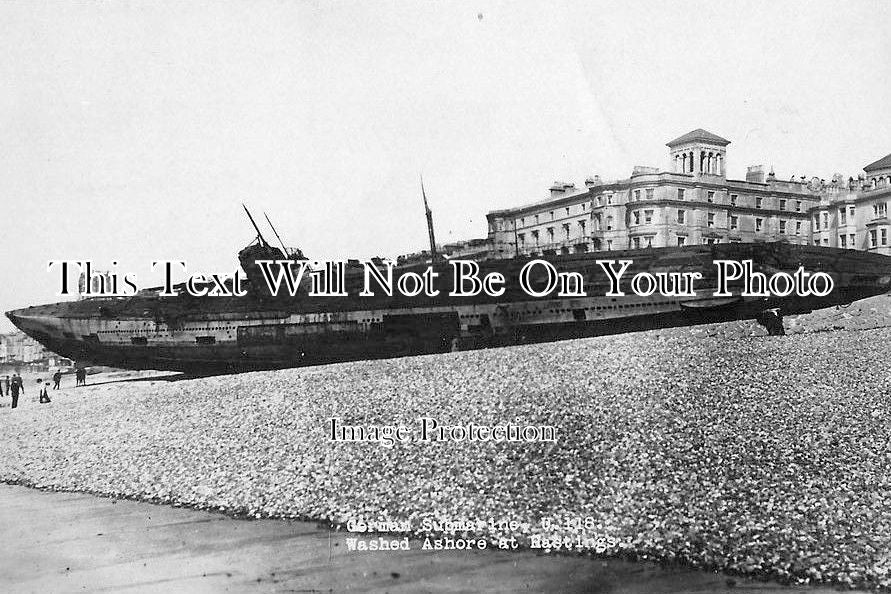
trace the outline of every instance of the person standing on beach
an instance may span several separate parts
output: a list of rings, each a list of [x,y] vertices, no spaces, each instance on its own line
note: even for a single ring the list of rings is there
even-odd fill
[[[56,390],[60,389],[60,382],[62,378],[62,375],[61,370],[57,370],[54,374],[52,378],[54,383],[53,386],[53,390]]]
[[[21,391],[24,395],[24,388],[22,380],[20,376],[16,373],[14,373],[9,387],[11,392],[12,400],[12,408],[16,408],[18,403],[19,391]]]

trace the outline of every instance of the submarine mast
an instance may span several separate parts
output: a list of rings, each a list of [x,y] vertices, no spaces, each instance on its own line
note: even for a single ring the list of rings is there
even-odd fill
[[[264,211],[264,217],[266,218],[267,222],[278,240],[282,248],[284,254],[288,257],[288,251],[285,245],[271,221],[266,213]]]
[[[265,247],[269,246],[262,234],[260,230],[246,206],[243,203],[242,205],[250,221],[257,232],[257,238],[259,243],[261,247]]]
[[[436,246],[432,216],[432,212],[427,202],[422,175],[420,181],[426,217],[428,232],[430,246],[431,262],[436,263],[439,258],[437,251]]]

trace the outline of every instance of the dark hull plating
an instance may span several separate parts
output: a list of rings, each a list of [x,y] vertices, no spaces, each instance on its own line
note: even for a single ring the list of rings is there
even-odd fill
[[[527,259],[480,261],[482,272],[502,271],[511,290],[502,297],[449,298],[449,283],[442,287],[443,297],[421,299],[373,297],[263,299],[254,297],[209,300],[148,297],[113,300],[95,299],[33,307],[7,313],[12,322],[54,352],[81,361],[124,368],[178,370],[195,374],[292,367],[553,341],[644,330],[757,318],[767,309],[776,308],[783,314],[796,314],[847,303],[890,290],[891,258],[856,251],[784,244],[723,244],[719,245],[571,255],[545,258],[561,271],[579,271],[585,278],[587,297],[533,299],[518,289],[518,272]],[[799,267],[831,274],[837,288],[825,298],[790,297],[773,299],[745,297],[713,298],[715,259],[753,260],[757,269],[769,274],[778,271],[792,272]],[[702,272],[696,297],[634,296],[604,297],[609,285],[596,259],[633,259],[628,277],[638,272]],[[441,278],[450,279],[450,269],[442,265]]]

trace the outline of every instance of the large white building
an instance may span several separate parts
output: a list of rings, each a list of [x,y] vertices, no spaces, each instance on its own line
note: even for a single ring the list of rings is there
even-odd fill
[[[669,171],[653,167],[635,167],[629,178],[604,182],[597,176],[589,178],[581,189],[570,183],[555,182],[548,198],[518,207],[488,213],[488,240],[491,257],[533,255],[731,242],[779,241],[884,250],[888,244],[884,200],[891,191],[891,155],[865,167],[867,175],[845,180],[839,175],[828,183],[818,178],[781,179],[761,166],[749,166],[744,180],[726,178],[727,148],[731,141],[699,128],[668,142]]]

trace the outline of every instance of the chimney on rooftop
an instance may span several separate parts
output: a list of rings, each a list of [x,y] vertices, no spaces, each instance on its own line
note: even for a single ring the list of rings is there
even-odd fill
[[[756,165],[747,167],[746,180],[747,182],[764,183],[765,179],[763,165]]]
[[[549,188],[550,190],[551,198],[556,198],[561,197],[564,193],[564,183],[559,181],[555,181],[553,185]]]

